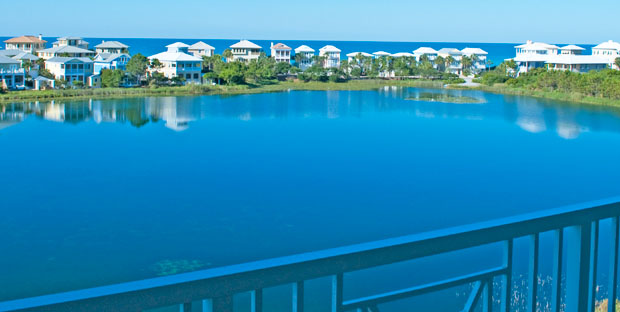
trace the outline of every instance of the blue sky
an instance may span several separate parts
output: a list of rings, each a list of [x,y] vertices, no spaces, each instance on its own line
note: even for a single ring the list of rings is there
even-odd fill
[[[101,1],[47,0],[28,0],[30,9],[24,8],[20,1],[4,1],[0,6],[4,12],[17,12],[17,14],[3,14],[0,35],[5,36],[42,33],[46,36],[72,35],[86,37],[145,38],[265,39],[405,41],[488,42],[521,42],[528,39],[558,43],[598,43],[611,39],[620,40],[617,22],[620,0],[597,0],[592,2],[572,0],[445,0],[438,1],[400,0],[356,0],[266,1],[244,0],[229,1],[219,0],[111,0]]]

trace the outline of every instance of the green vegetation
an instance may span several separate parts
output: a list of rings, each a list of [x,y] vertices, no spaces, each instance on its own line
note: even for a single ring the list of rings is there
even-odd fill
[[[454,103],[458,104],[473,103],[485,103],[482,99],[472,97],[464,96],[458,96],[447,94],[440,93],[424,92],[426,93],[421,93],[417,96],[408,98],[405,100],[420,101],[438,102],[445,103]]]
[[[608,310],[608,301],[606,298],[605,300],[598,302],[597,303],[595,310],[597,312],[607,312]],[[616,311],[620,311],[620,301],[616,300]]]

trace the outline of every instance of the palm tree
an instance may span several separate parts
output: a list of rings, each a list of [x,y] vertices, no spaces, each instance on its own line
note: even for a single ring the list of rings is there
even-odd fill
[[[618,57],[617,59],[616,57],[614,64],[615,62],[615,64],[618,68],[619,70],[620,68],[620,57]]]
[[[447,56],[445,59],[445,60],[446,71],[448,71],[450,66],[455,62],[455,59],[451,56]]]
[[[296,67],[300,67],[302,62],[304,59],[304,55],[301,53],[296,53],[294,57]]]
[[[444,58],[441,56],[437,56],[434,61],[435,65],[437,65],[437,70],[439,70],[441,71],[444,67],[446,63]]]
[[[223,51],[222,55],[226,60],[228,62],[232,60],[233,56],[233,54],[231,50],[229,49],[227,49]]]
[[[461,61],[462,67],[464,71],[469,71],[471,68],[473,64],[473,62],[471,58],[465,55],[465,56],[462,57]]]

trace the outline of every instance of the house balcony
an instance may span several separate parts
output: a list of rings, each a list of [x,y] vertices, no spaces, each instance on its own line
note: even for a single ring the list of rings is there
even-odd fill
[[[0,74],[25,74],[25,70],[22,68],[16,69],[12,69],[0,68]]]

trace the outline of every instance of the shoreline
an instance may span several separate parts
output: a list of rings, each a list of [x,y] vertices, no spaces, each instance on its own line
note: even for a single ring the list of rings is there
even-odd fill
[[[545,91],[508,87],[502,84],[497,84],[492,86],[482,85],[478,86],[446,85],[442,81],[420,80],[392,80],[371,79],[367,80],[353,80],[345,82],[295,82],[289,81],[260,85],[236,85],[232,86],[220,85],[215,86],[197,85],[151,88],[147,87],[137,88],[110,88],[55,90],[29,91],[12,91],[0,95],[0,104],[35,101],[98,99],[110,99],[161,96],[178,96],[231,95],[255,94],[290,91],[358,91],[373,90],[384,87],[411,87],[440,89],[480,91],[506,95],[524,96],[596,106],[609,107],[620,107],[620,100],[602,98],[587,96],[577,93],[566,93],[554,91]]]

